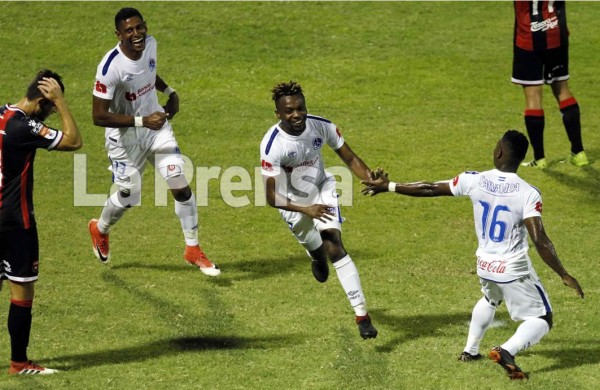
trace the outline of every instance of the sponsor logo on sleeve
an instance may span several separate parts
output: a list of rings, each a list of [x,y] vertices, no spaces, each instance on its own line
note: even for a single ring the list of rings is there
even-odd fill
[[[263,159],[261,162],[261,166],[263,170],[270,172],[274,171],[273,170],[273,166],[272,164],[268,162]]]
[[[103,94],[107,93],[107,89],[106,85],[102,84],[100,81],[96,81],[95,86],[95,90],[100,93],[104,93]]]
[[[535,210],[541,214],[542,212],[542,202],[537,201],[535,206]]]
[[[34,120],[30,120],[28,124],[31,128],[31,132],[34,134],[50,140],[54,140],[55,139],[57,135],[57,131],[49,128],[42,123],[38,122]]]

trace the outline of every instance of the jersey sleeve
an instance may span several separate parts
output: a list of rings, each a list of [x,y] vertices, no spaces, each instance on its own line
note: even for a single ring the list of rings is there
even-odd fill
[[[341,148],[345,141],[343,136],[341,132],[334,123],[328,123],[325,127],[325,136],[327,144],[334,150]]]
[[[263,176],[276,177],[281,173],[281,156],[275,140],[279,130],[275,130],[266,134],[260,146],[261,162],[261,173]]]
[[[477,180],[478,172],[472,172],[468,171],[460,174],[456,176],[456,177],[449,181],[450,189],[454,196],[468,196]]]
[[[95,85],[94,86],[93,95],[104,100],[112,100],[119,82],[118,73],[113,63],[115,58],[119,53],[116,47],[111,53],[106,55],[100,63],[97,68]]]
[[[525,197],[523,213],[523,219],[534,217],[541,217],[542,211],[542,200],[541,195],[536,189],[532,188],[526,193]]]
[[[22,131],[18,131],[20,144],[23,148],[31,150],[41,148],[51,150],[55,148],[59,144],[62,139],[63,135],[62,131],[51,128],[45,125],[45,124],[30,117],[23,117],[19,119],[19,127],[23,127]]]

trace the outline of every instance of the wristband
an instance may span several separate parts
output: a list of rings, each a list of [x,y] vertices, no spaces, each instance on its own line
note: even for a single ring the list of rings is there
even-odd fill
[[[135,116],[134,119],[134,126],[137,127],[143,127],[143,117],[141,116]]]
[[[388,185],[388,191],[391,192],[396,192],[396,184],[398,183],[390,181]]]
[[[171,94],[176,92],[176,90],[172,88],[167,86],[163,92],[165,95],[170,96]]]

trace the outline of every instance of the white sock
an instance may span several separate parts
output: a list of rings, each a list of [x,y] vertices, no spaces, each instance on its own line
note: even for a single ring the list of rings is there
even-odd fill
[[[487,329],[494,319],[496,308],[489,303],[483,296],[476,304],[473,309],[472,313],[467,342],[464,351],[472,355],[477,355],[479,352],[480,343]]]
[[[518,353],[536,344],[549,332],[550,328],[548,324],[544,319],[538,318],[529,318],[524,321],[517,329],[514,335],[505,343],[500,346],[514,356]]]
[[[97,227],[101,234],[109,234],[110,228],[120,220],[127,210],[126,206],[122,204],[119,198],[119,192],[117,191],[110,196],[106,201],[100,217],[98,220]]]
[[[180,221],[186,244],[189,246],[194,246],[198,245],[198,216],[195,197],[193,193],[187,201],[181,202],[175,200],[175,212]]]
[[[356,316],[363,316],[367,314],[366,303],[361,285],[357,268],[348,254],[345,257],[333,263],[338,278],[355,312]]]

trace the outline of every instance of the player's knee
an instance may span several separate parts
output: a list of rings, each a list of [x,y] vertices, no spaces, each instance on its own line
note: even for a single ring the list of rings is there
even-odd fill
[[[540,318],[544,320],[548,323],[550,330],[553,326],[553,316],[552,312],[548,312],[546,315],[539,317]]]
[[[141,191],[134,191],[127,189],[121,188],[117,193],[117,198],[118,202],[121,206],[125,208],[129,208],[135,206],[139,204],[141,200]]]
[[[189,200],[191,198],[192,194],[191,188],[189,186],[185,186],[187,187],[176,189],[171,189],[171,192],[175,200],[179,202],[185,202]]]

